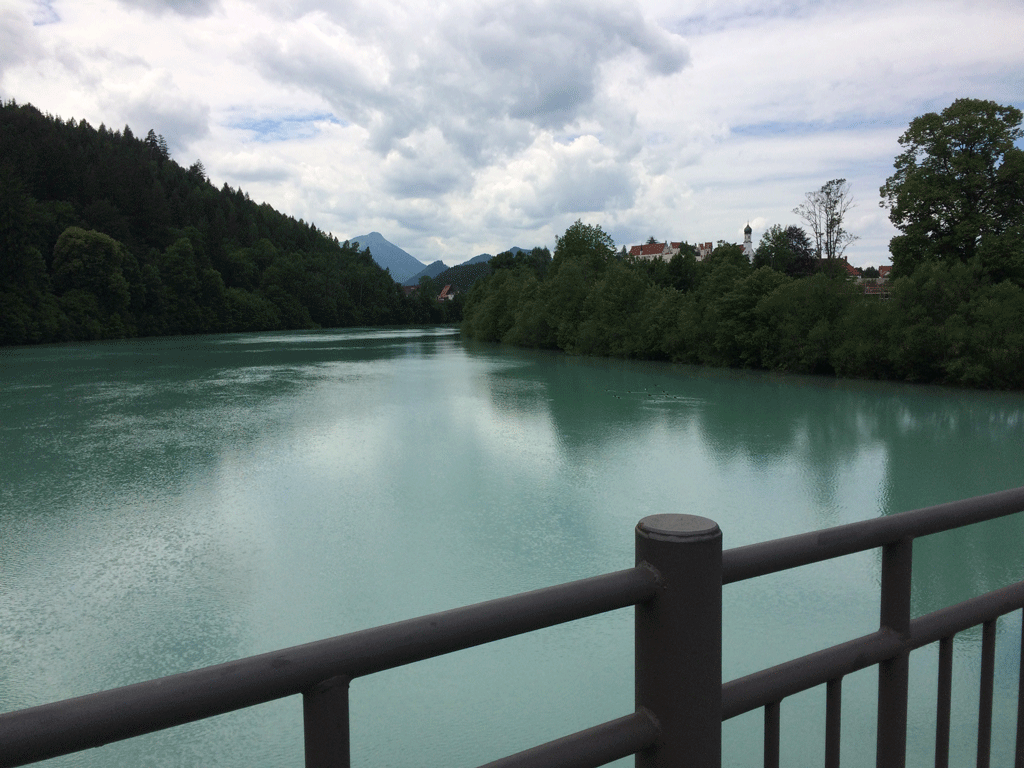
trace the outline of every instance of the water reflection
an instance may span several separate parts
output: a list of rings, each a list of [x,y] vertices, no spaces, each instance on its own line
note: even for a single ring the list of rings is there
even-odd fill
[[[716,518],[730,547],[1019,485],[1024,446],[1020,396],[581,358],[460,341],[453,329],[359,329],[148,340],[2,351],[0,361],[0,652],[15,672],[0,676],[0,710],[24,706],[628,566],[632,561],[632,527],[645,514],[679,511]],[[376,678],[354,687],[353,727],[363,761],[400,765],[438,764],[479,762],[622,714],[631,707],[630,616],[626,613]],[[873,554],[730,587],[726,595],[726,676],[732,677],[872,630],[877,623],[877,557]],[[915,543],[914,612],[921,613],[1021,578],[1021,522],[1013,520]],[[230,737],[253,743],[251,761],[263,766],[298,761],[297,713],[280,709],[198,728],[196,738],[211,750]],[[749,733],[731,739],[728,764],[747,764],[760,747]],[[118,760],[88,755],[73,759],[83,766],[138,762],[127,746]],[[153,739],[169,751],[153,764],[182,764],[171,735]],[[411,725],[407,741],[396,742],[387,724]],[[482,732],[468,739],[457,724],[478,719]],[[1000,630],[1000,655],[1014,643],[1012,630]],[[873,727],[850,718],[853,733]]]

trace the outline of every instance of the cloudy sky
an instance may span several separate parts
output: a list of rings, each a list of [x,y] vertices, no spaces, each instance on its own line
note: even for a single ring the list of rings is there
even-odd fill
[[[800,223],[792,211],[808,192],[837,177],[847,178],[857,203],[846,223],[860,238],[846,253],[855,266],[888,263],[889,222],[877,194],[899,150],[897,140],[912,118],[967,96],[1024,108],[1024,3],[1019,0],[670,0],[431,0],[0,0],[0,97],[34,105],[51,114],[162,134],[179,164],[201,159],[214,184],[243,188],[252,197],[346,239],[374,230],[425,262],[459,263],[481,252],[548,244],[576,219],[601,225],[620,246],[656,238],[739,242],[748,220],[757,239],[772,224]]]

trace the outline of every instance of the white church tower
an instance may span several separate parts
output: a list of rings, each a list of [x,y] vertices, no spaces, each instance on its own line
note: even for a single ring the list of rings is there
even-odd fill
[[[749,262],[753,260],[754,252],[751,239],[752,233],[752,229],[748,222],[744,229],[743,255],[747,257]]]

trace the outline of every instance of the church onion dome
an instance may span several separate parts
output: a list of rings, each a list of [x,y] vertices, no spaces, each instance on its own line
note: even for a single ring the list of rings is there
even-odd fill
[[[744,235],[748,235],[752,233],[752,229],[748,223],[745,227],[744,230]]]

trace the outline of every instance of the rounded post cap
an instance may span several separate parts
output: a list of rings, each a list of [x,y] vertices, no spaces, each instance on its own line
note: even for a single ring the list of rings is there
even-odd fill
[[[636,527],[637,534],[646,538],[663,541],[689,542],[722,536],[721,531],[716,522],[701,516],[681,514],[659,514],[646,517],[640,520]]]

